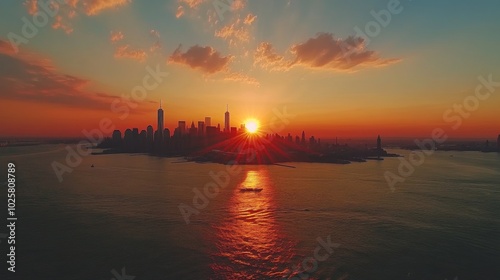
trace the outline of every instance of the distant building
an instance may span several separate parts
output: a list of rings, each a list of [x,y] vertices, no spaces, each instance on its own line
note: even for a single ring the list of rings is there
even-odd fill
[[[123,142],[126,150],[128,151],[132,149],[133,145],[133,141],[132,130],[130,129],[126,129],[124,133],[124,135]]]
[[[499,133],[497,140],[497,149],[499,153],[500,151],[500,135]]]
[[[164,113],[162,109],[162,104],[160,99],[160,107],[158,110],[158,123],[157,127],[158,135],[159,139],[158,139],[161,144],[163,138],[164,122]]]
[[[202,121],[198,121],[198,136],[204,136],[205,134],[205,123]]]
[[[166,140],[170,139],[170,130],[167,128],[165,128],[163,132],[163,137],[164,139],[162,140]]]
[[[377,150],[382,150],[382,146],[381,139],[380,135],[378,135],[377,142]]]
[[[191,126],[189,130],[189,134],[192,136],[196,136],[198,133],[198,131],[194,124],[194,122],[193,120]]]
[[[211,117],[205,117],[205,127],[211,126]]]
[[[154,139],[154,131],[152,126],[150,124],[147,128],[147,141],[149,144],[153,143]]]
[[[226,133],[230,133],[230,114],[228,110],[228,105],[227,107],[227,112],[226,110],[225,115],[224,132]]]
[[[121,146],[122,139],[121,132],[120,130],[114,130],[112,136],[112,140],[115,147]]]
[[[181,136],[186,134],[186,122],[184,121],[179,121],[178,124],[179,133]]]
[[[209,138],[210,137],[217,135],[218,131],[217,127],[213,126],[206,126],[206,134]]]
[[[316,145],[316,141],[314,136],[311,136],[309,139],[309,145],[312,146]]]

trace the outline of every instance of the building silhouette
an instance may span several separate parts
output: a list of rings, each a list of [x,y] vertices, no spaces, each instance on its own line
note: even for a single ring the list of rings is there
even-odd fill
[[[158,134],[159,140],[160,144],[163,140],[164,120],[164,113],[162,107],[162,103],[160,99],[160,107],[158,110],[158,123],[157,128]]]
[[[230,114],[228,110],[228,106],[227,104],[227,109],[225,113],[225,117],[224,130],[225,133],[230,133]]]
[[[147,127],[146,134],[147,132],[146,139],[148,151],[151,151],[153,149],[154,139],[154,131],[153,126],[150,125]]]
[[[220,122],[213,126],[211,117],[205,117],[205,122],[199,120],[196,127],[194,120],[189,126],[184,120],[178,121],[178,125],[172,132],[164,126],[164,116],[161,100],[157,116],[158,128],[155,132],[152,125],[141,131],[137,128],[127,128],[123,134],[118,130],[113,131],[111,137],[106,137],[100,147],[111,148],[113,152],[140,153],[148,152],[155,155],[170,156],[202,155],[200,159],[204,161],[211,159],[216,161],[239,154],[232,151],[232,144],[246,140],[244,123],[237,127],[231,127],[228,106],[225,115],[223,131]],[[387,152],[383,150],[380,134],[377,138],[377,147],[369,149],[365,148],[361,150],[356,148],[352,148],[345,144],[340,147],[336,138],[334,143],[322,143],[321,139],[309,134],[308,138],[303,130],[301,135],[293,135],[289,132],[286,136],[277,134],[255,135],[251,137],[255,142],[246,145],[262,145],[266,143],[270,143],[271,150],[263,151],[263,156],[268,157],[267,151],[273,155],[262,162],[269,162],[294,159],[309,161],[345,163],[348,158],[358,161],[365,159],[374,159],[388,156]],[[273,151],[274,147],[280,147],[285,153]],[[500,153],[500,134],[497,141],[497,147]],[[494,145],[490,143],[490,151],[495,151]],[[224,149],[228,149],[227,153],[219,153]]]
[[[212,126],[211,121],[211,117],[205,117],[205,127]]]
[[[205,135],[205,122],[201,121],[198,121],[198,136],[202,137],[203,136]]]
[[[119,130],[114,130],[112,134],[112,139],[113,145],[118,146],[118,147],[122,145],[122,138],[121,131]]]
[[[194,124],[194,122],[193,120],[189,130],[189,135],[193,136],[197,136],[198,132],[198,131]]]
[[[181,136],[186,134],[186,122],[184,121],[178,121],[178,132],[180,136],[181,134]]]
[[[497,140],[497,151],[500,152],[500,135],[499,133]]]

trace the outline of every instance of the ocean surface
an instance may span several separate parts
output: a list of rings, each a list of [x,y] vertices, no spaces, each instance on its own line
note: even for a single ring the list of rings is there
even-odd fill
[[[53,161],[66,163],[66,145],[41,145],[36,146],[0,148],[1,186],[1,222],[6,223],[7,195],[5,181],[8,161],[16,164],[17,191],[16,204],[16,274],[8,272],[6,262],[7,246],[6,239],[0,239],[1,279],[155,280],[160,279],[283,279],[409,279],[500,279],[500,154],[472,152],[437,152],[427,157],[422,165],[392,192],[384,176],[386,170],[398,174],[399,158],[344,165],[305,163],[288,163],[296,168],[277,166],[231,166],[185,162],[180,158],[161,158],[145,155],[92,155],[84,157],[59,183],[52,166]],[[259,193],[239,191],[244,187],[264,189]],[[389,150],[406,156],[409,151]],[[0,234],[7,232],[5,226],[0,226]],[[181,214],[180,205],[189,221]]]

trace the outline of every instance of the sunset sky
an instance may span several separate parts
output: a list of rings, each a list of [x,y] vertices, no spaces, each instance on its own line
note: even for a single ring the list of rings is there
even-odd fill
[[[500,132],[500,87],[478,105],[456,130],[452,128],[454,122],[443,120],[443,114],[475,93],[481,76],[500,82],[500,2],[496,0],[468,1],[434,1],[388,0],[364,1],[332,0],[216,0],[71,0],[51,6],[56,12],[48,16],[37,0],[7,0],[0,3],[0,137],[55,136],[82,136],[82,130],[98,128],[101,119],[110,118],[118,130],[137,127],[141,130],[151,123],[156,129],[156,112],[161,98],[165,112],[165,126],[173,130],[181,119],[190,124],[211,115],[213,123],[223,125],[226,103],[231,113],[231,126],[238,126],[249,118],[258,119],[264,127],[284,108],[293,116],[280,133],[300,134],[302,130],[320,137],[369,137],[379,134],[389,137],[429,137],[433,129],[439,127],[454,137],[496,137]],[[157,85],[148,90],[145,99],[132,99],[135,109],[126,104],[121,96],[130,96],[134,87],[141,86],[152,69],[166,73]],[[38,24],[37,31],[23,36],[24,19]],[[394,10],[389,21],[374,24],[376,14],[387,15],[388,5]],[[113,101],[120,106],[128,106],[131,112],[126,117],[110,108]],[[362,36],[357,29],[366,31]],[[151,77],[150,85],[157,82]]]

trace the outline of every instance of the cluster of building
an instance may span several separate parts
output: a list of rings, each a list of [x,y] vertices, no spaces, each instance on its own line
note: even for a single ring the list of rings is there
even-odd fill
[[[241,123],[240,127],[231,127],[230,122],[230,113],[227,107],[224,116],[224,127],[219,124],[213,126],[211,117],[205,117],[205,121],[198,121],[196,126],[194,120],[189,127],[184,120],[178,121],[178,125],[173,132],[164,127],[164,112],[160,101],[160,107],[157,113],[157,127],[156,131],[151,124],[145,130],[139,131],[139,128],[126,129],[124,133],[118,130],[114,131],[111,138],[106,138],[100,145],[101,148],[111,148],[110,152],[144,152],[168,155],[166,154],[180,155],[195,151],[198,151],[242,134],[246,132],[245,125]],[[287,143],[295,145],[297,147],[305,147],[311,150],[323,153],[338,152],[347,147],[340,147],[339,143],[322,145],[321,139],[317,139],[313,136],[307,138],[303,131],[301,137],[288,134],[287,136],[273,135],[265,135],[266,139],[274,139],[280,143]],[[384,156],[388,154],[382,148],[380,135],[377,140],[377,147],[371,150],[370,154],[363,150],[364,156]],[[497,140],[497,148],[487,142],[482,151],[500,151],[500,134]],[[455,146],[449,147],[442,146],[440,149],[445,150],[461,150]],[[460,147],[466,150],[480,150],[482,149],[467,147]],[[349,154],[354,154],[351,150]]]
[[[157,113],[157,127],[155,131],[151,124],[145,130],[139,131],[139,128],[126,129],[124,133],[119,130],[113,131],[111,138],[107,138],[99,146],[103,148],[112,148],[119,149],[118,152],[141,152],[166,153],[185,152],[221,141],[241,134],[246,131],[244,123],[237,127],[231,127],[230,122],[230,113],[228,107],[224,115],[224,127],[219,124],[213,126],[211,117],[205,117],[205,121],[198,121],[196,126],[193,120],[190,126],[183,120],[178,121],[178,126],[172,131],[164,126],[164,112],[160,101],[160,107]]]

